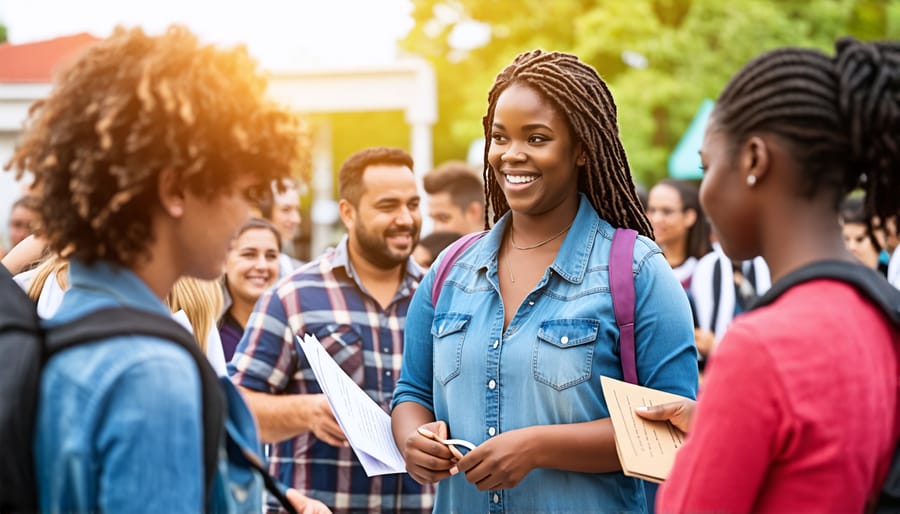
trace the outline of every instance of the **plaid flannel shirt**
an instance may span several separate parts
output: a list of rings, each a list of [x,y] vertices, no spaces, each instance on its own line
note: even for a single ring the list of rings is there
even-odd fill
[[[412,295],[422,276],[422,270],[409,259],[401,285],[389,305],[384,309],[366,291],[350,265],[346,235],[336,248],[296,270],[259,299],[229,367],[229,373],[236,384],[253,390],[275,394],[320,394],[321,390],[306,360],[297,354],[294,335],[314,334],[336,361],[386,412],[390,412],[393,390],[401,368],[405,319]],[[408,474],[367,477],[351,448],[334,448],[307,432],[297,437],[271,445],[269,459],[270,472],[284,483],[326,504],[336,513],[365,512],[424,513],[432,511],[434,488],[417,484]],[[279,512],[278,504],[268,501],[269,512]]]

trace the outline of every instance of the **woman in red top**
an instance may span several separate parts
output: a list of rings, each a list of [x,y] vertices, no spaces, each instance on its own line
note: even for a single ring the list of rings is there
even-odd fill
[[[873,303],[847,283],[818,279],[792,286],[770,303],[736,318],[711,360],[698,403],[685,402],[643,409],[643,417],[669,420],[690,434],[658,496],[658,512],[861,512],[881,488],[898,438],[898,330]],[[771,268],[773,287],[790,273],[822,261],[856,262],[843,245],[837,211],[841,199],[856,186],[865,190],[867,214],[887,219],[900,211],[900,43],[863,43],[844,38],[837,43],[834,58],[810,49],[786,48],[764,54],[748,64],[725,86],[709,122],[700,155],[706,171],[699,198],[727,255],[739,261],[762,255]]]

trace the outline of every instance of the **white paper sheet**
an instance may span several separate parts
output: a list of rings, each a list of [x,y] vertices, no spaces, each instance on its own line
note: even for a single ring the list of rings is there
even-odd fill
[[[350,445],[354,450],[368,476],[372,476],[406,472],[405,462],[393,439],[390,416],[346,374],[327,352],[315,336],[305,335],[303,339],[296,337],[298,348],[305,355],[320,386],[327,398],[338,422],[345,434]]]

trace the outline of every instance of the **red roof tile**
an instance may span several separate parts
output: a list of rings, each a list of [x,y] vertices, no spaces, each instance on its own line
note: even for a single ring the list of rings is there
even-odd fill
[[[51,83],[54,74],[61,66],[76,56],[85,48],[99,39],[86,33],[81,33],[37,42],[14,45],[9,43],[0,44],[0,82],[29,83]]]

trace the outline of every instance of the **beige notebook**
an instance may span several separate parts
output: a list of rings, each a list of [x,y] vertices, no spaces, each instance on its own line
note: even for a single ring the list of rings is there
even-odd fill
[[[601,385],[607,404],[615,433],[616,448],[625,475],[659,483],[667,477],[673,465],[676,452],[683,444],[684,434],[668,422],[645,420],[634,413],[634,408],[640,406],[650,406],[685,399],[681,396],[636,385],[606,377],[601,375]]]

